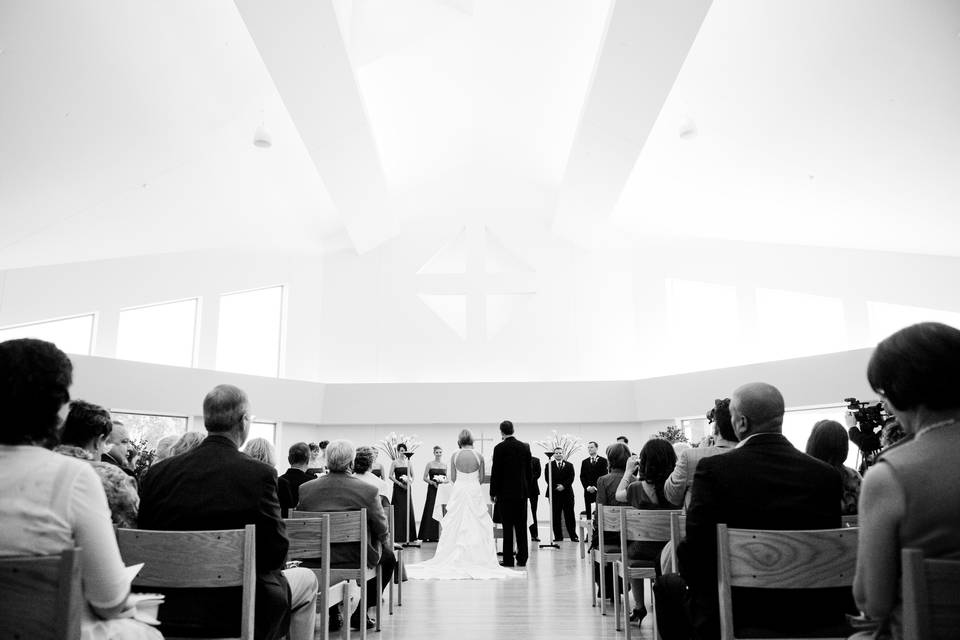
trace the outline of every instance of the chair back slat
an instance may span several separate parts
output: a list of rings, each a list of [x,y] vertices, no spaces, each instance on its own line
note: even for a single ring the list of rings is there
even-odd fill
[[[317,512],[295,510],[290,512],[290,519],[319,518],[325,515],[329,516],[330,532],[330,544],[336,543],[359,542],[363,537],[367,521],[365,508],[353,511]]]
[[[128,565],[141,563],[145,565],[133,581],[133,586],[156,587],[210,588],[242,586],[244,579],[244,569],[243,560],[247,535],[253,535],[253,525],[248,525],[249,534],[244,530],[195,531],[162,531],[127,529],[117,529],[117,539],[124,562]]]
[[[903,633],[905,640],[944,640],[955,637],[960,625],[960,560],[925,559],[921,549],[902,549],[902,565]]]
[[[72,640],[80,637],[80,618],[82,603],[79,554],[79,549],[67,549],[61,555],[0,558],[0,637],[45,640]]]
[[[620,528],[624,531],[623,537],[625,542],[668,542],[671,538],[671,516],[674,511],[662,510],[645,510],[627,507],[622,507]]]
[[[598,505],[597,511],[598,523],[598,533],[602,534],[604,532],[616,532],[620,531],[620,506],[616,506]]]
[[[289,543],[287,556],[288,560],[318,560],[329,554],[330,532],[329,514],[318,518],[289,518],[284,520]]]
[[[678,546],[685,537],[686,533],[686,514],[680,511],[671,511],[671,552],[672,572],[679,572],[677,553]]]
[[[838,587],[850,587],[853,583],[859,530],[855,528],[799,531],[780,531],[737,529],[727,529],[725,525],[718,525],[718,531],[725,530],[725,541],[721,541],[720,553],[727,555],[729,563],[729,585],[736,587],[803,589]]]

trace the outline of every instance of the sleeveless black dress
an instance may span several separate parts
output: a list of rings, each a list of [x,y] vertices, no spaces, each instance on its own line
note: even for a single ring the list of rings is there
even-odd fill
[[[419,539],[423,541],[437,541],[439,538],[439,522],[433,518],[433,514],[438,490],[437,486],[428,483],[428,491],[425,502],[419,532]],[[437,476],[446,476],[448,471],[444,468],[428,469],[429,477],[432,479]]]
[[[416,523],[412,508],[412,497],[408,505],[407,493],[410,489],[409,485],[402,487],[394,483],[391,502],[394,510],[395,524],[395,534],[396,542],[402,543],[411,542],[417,539]],[[410,470],[408,466],[396,466],[395,475],[398,479],[405,475],[409,475]]]

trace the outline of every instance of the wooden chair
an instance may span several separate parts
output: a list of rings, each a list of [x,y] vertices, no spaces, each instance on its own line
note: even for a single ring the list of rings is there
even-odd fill
[[[672,568],[673,572],[679,572],[677,552],[678,547],[681,541],[685,539],[686,528],[686,514],[680,511],[671,511],[671,548],[670,552]]]
[[[255,525],[248,525],[242,530],[198,531],[162,531],[123,529],[117,529],[117,540],[123,561],[128,565],[144,563],[144,567],[133,581],[132,586],[147,590],[154,588],[205,588],[242,587],[242,601],[240,635],[237,640],[252,640],[254,632],[255,586]]]
[[[349,582],[342,580],[331,585],[330,574],[330,529],[329,516],[325,515],[321,518],[285,519],[285,523],[289,542],[287,560],[320,560],[321,566],[317,568],[311,567],[318,580],[317,610],[321,627],[321,640],[329,640],[329,607],[340,604],[343,619],[348,620],[351,610]],[[341,635],[346,640],[350,639],[350,624],[342,624]]]
[[[578,516],[577,525],[579,541],[578,545],[579,549],[579,555],[580,559],[585,559],[585,551],[591,543],[590,536],[592,533],[592,520],[590,516]]]
[[[376,631],[380,631],[381,622],[382,596],[382,574],[379,566],[372,568],[367,566],[368,535],[366,509],[332,512],[313,512],[293,510],[290,513],[291,519],[318,518],[328,515],[330,523],[330,543],[358,543],[360,547],[360,557],[357,567],[345,568],[330,567],[330,579],[336,582],[343,580],[357,581],[361,589],[360,612],[360,638],[366,640],[367,580],[376,578],[377,589],[376,614]],[[346,619],[343,624],[350,625]]]
[[[655,635],[657,629],[652,584],[657,575],[657,567],[660,561],[659,557],[652,559],[650,567],[630,567],[627,547],[630,542],[669,542],[672,538],[671,524],[674,515],[678,515],[680,511],[654,510],[644,510],[627,507],[620,507],[619,527],[621,543],[621,556],[614,563],[614,605],[618,631],[622,628],[619,608],[623,608],[623,619],[627,640],[631,635],[629,593],[630,580],[639,579],[649,579],[651,583],[651,606],[650,613]]]
[[[843,527],[858,527],[858,515],[847,515],[841,517]]]
[[[960,560],[925,559],[922,550],[906,548],[901,551],[902,568],[903,636],[905,640],[945,640],[956,637],[960,626]]]
[[[404,547],[400,544],[393,542],[395,539],[395,515],[388,501],[385,507],[388,520],[388,527],[390,534],[390,539],[393,544],[394,553],[396,558],[397,564],[394,574],[388,589],[388,611],[389,615],[393,615],[394,609],[394,589],[396,589],[396,607],[402,606],[402,596],[403,558],[403,553]]]
[[[858,536],[858,528],[794,531],[728,529],[726,525],[717,525],[718,548],[718,584],[722,640],[735,640],[731,587],[794,589],[852,587],[855,572]],[[779,551],[771,554],[771,549]]]
[[[19,640],[74,640],[80,637],[81,608],[85,606],[82,600],[79,555],[80,549],[71,548],[58,555],[19,557],[8,557],[0,559],[0,638]]]
[[[620,559],[620,551],[608,552],[604,543],[604,532],[618,532],[620,527],[619,512],[620,507],[612,506],[597,505],[597,524],[598,547],[590,551],[591,561],[591,568],[595,565],[599,566],[600,598],[601,615],[606,615],[606,597],[605,570],[607,565],[612,565],[615,560]],[[597,606],[596,590],[591,585],[591,595],[593,606]]]

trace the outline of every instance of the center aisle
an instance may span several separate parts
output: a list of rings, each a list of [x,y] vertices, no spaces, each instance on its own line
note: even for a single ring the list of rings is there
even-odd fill
[[[624,631],[617,633],[611,605],[605,618],[590,603],[589,557],[580,560],[577,543],[560,542],[560,549],[539,549],[532,543],[527,572],[528,580],[428,580],[409,580],[403,584],[403,606],[394,608],[394,616],[388,616],[384,607],[384,622],[381,633],[371,635],[369,640],[465,640],[503,638],[530,640],[568,638],[623,639]],[[436,543],[424,544],[422,549],[410,548],[404,550],[404,562],[420,562],[433,556]],[[647,616],[639,630],[634,628],[631,638],[653,639],[651,617]]]

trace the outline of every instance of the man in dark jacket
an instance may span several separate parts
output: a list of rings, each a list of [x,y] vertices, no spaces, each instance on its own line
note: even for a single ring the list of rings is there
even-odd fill
[[[547,475],[548,479],[546,495],[548,499],[553,494],[552,509],[552,523],[555,541],[563,541],[563,535],[561,518],[566,521],[566,526],[570,539],[575,542],[579,541],[576,531],[576,524],[574,514],[574,497],[572,489],[574,478],[574,471],[573,464],[564,460],[561,448],[556,448],[554,452],[554,459],[549,463]]]
[[[198,447],[186,453],[163,460],[147,473],[142,482],[139,525],[143,529],[187,531],[200,530],[242,529],[248,524],[256,524],[256,565],[255,638],[267,640],[282,637],[289,630],[289,640],[312,640],[314,636],[317,578],[309,569],[283,570],[288,544],[277,495],[277,475],[273,468],[237,450],[248,435],[251,417],[246,396],[242,390],[230,385],[219,385],[206,396],[203,407],[205,425],[209,435]],[[186,635],[201,630],[212,630],[221,635],[239,635],[240,602],[239,587],[219,590],[169,589],[161,614],[164,635]]]
[[[490,484],[490,494],[500,515],[503,528],[503,566],[526,566],[529,554],[526,524],[527,504],[533,482],[531,476],[531,454],[529,445],[516,439],[514,435],[514,424],[506,419],[500,426],[502,441],[494,447]],[[514,562],[514,540],[516,540],[516,557]]]
[[[592,506],[596,501],[597,489],[596,485],[598,478],[608,473],[608,467],[607,460],[603,457],[598,455],[598,443],[594,441],[588,442],[588,457],[583,460],[581,464],[580,475],[580,480],[584,490],[584,515],[592,516]]]
[[[786,530],[822,529],[840,527],[840,477],[833,468],[795,449],[782,434],[784,403],[781,393],[768,383],[751,383],[734,391],[730,405],[731,419],[740,444],[732,451],[700,460],[695,473],[692,498],[687,515],[686,538],[678,548],[680,573],[689,589],[688,616],[697,638],[707,639],[719,638],[716,527],[721,522],[732,528]],[[851,602],[850,588],[798,591],[733,588],[735,625],[741,633],[748,629],[799,632],[842,625],[845,605]]]
[[[538,502],[540,493],[539,480],[542,474],[542,469],[540,461],[536,456],[531,456],[531,482],[529,498],[532,518],[531,523],[529,528],[532,541],[539,542],[538,515],[537,516]]]
[[[288,512],[296,507],[299,501],[299,489],[302,484],[317,477],[317,475],[309,471],[310,451],[309,446],[303,442],[298,442],[291,446],[288,452],[288,461],[290,468],[278,478],[278,495],[281,508],[282,517],[288,517]]]

